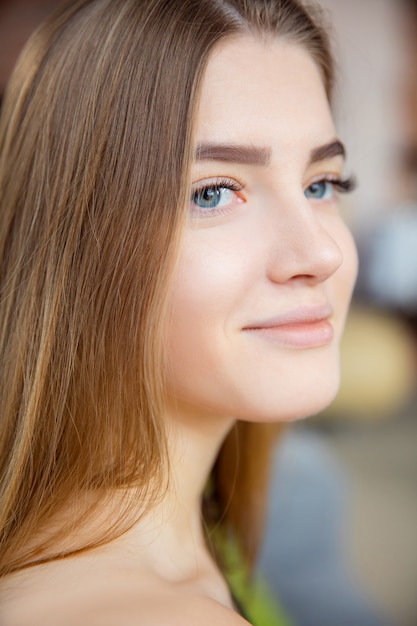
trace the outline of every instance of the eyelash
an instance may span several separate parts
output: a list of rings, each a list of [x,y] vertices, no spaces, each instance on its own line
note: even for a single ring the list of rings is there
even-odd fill
[[[244,189],[245,185],[235,179],[225,178],[217,178],[200,185],[196,184],[192,189],[191,196],[191,203],[193,213],[198,215],[209,216],[224,214],[230,211],[235,204],[235,202],[224,207],[211,207],[206,208],[198,207],[194,202],[196,195],[202,196],[205,191],[212,190],[229,190],[237,193]],[[336,191],[342,194],[346,194],[355,190],[357,186],[356,180],[353,176],[346,178],[338,178],[331,175],[327,175],[311,182],[309,186],[305,188],[305,191],[315,184],[326,183],[331,184]],[[241,203],[244,200],[240,199]]]
[[[357,182],[355,176],[351,176],[343,179],[339,178],[334,179],[330,177],[327,178],[325,177],[319,180],[332,183],[339,193],[350,193],[354,191],[357,187]],[[319,182],[321,181],[316,181]]]

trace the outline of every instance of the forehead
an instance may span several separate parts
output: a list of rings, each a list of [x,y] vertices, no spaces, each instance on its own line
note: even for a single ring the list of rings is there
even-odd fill
[[[323,83],[318,67],[308,52],[301,46],[278,39],[259,40],[249,35],[226,40],[215,49],[209,61],[203,81],[201,98],[197,119],[197,142],[236,142],[272,145],[277,142],[282,146],[289,142],[294,143],[299,137],[317,144],[334,136],[334,127]]]

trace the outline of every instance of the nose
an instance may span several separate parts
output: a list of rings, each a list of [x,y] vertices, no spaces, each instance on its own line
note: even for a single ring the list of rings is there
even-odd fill
[[[278,216],[273,227],[273,240],[268,265],[268,277],[274,282],[285,283],[293,279],[305,279],[312,283],[320,283],[329,278],[341,265],[343,261],[343,254],[337,240],[337,233],[340,232],[339,218],[334,215],[323,214],[304,198],[296,203],[288,204],[285,210],[274,211]]]

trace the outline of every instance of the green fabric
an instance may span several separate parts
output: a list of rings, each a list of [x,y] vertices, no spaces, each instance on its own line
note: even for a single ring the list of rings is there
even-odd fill
[[[251,578],[236,543],[229,540],[225,541],[221,541],[220,551],[225,568],[224,573],[233,595],[244,611],[246,619],[254,626],[293,626],[291,621],[280,606],[277,600],[270,591],[266,583],[259,574]]]

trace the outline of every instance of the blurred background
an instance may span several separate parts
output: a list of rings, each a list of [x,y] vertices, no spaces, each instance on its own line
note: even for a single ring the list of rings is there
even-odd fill
[[[271,504],[264,547],[259,562],[259,569],[297,626],[417,626],[417,172],[417,0],[321,0],[330,24],[339,71],[335,102],[335,114],[339,132],[349,151],[348,170],[356,175],[359,185],[357,192],[343,200],[347,220],[355,234],[360,256],[360,274],[342,349],[343,382],[338,398],[326,412],[287,428],[277,444],[271,487]],[[61,3],[57,0],[0,0],[0,97],[18,54],[29,34],[48,13]]]

